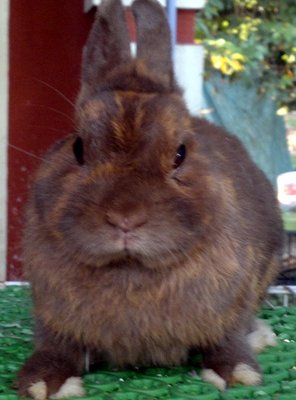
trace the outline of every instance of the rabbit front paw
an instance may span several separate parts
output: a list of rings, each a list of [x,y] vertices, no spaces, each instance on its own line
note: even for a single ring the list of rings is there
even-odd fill
[[[257,363],[252,349],[247,338],[244,333],[234,331],[221,340],[219,344],[212,346],[203,352],[203,364],[202,377],[204,381],[211,383],[220,390],[224,390],[228,387],[236,383],[254,386],[261,384],[261,374],[260,369]]]
[[[50,353],[37,351],[30,357],[20,371],[18,377],[17,385],[20,396],[28,396],[35,400],[59,399],[71,397],[83,397],[85,393],[82,382],[82,379],[78,376],[80,372],[75,364],[73,360]]]
[[[229,384],[240,383],[244,385],[253,386],[259,385],[261,382],[261,375],[259,372],[249,365],[244,363],[238,363],[234,368],[229,380],[225,379],[212,369],[203,369],[201,375],[203,380],[214,385],[218,389],[222,391],[226,389]]]
[[[81,397],[85,396],[85,391],[83,387],[82,380],[80,377],[70,377],[62,384],[57,392],[49,396],[50,399],[62,399],[70,397]],[[32,399],[37,400],[46,400],[48,397],[48,386],[44,380],[40,380],[39,382],[31,384],[26,390]]]

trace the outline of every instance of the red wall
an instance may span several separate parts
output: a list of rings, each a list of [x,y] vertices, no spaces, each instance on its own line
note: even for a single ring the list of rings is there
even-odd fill
[[[61,1],[43,0],[11,0],[10,33],[10,90],[9,113],[9,183],[8,238],[8,280],[18,280],[22,278],[20,252],[20,246],[23,217],[23,210],[33,172],[39,164],[43,154],[56,139],[70,132],[72,128],[72,120],[73,106],[54,90],[59,91],[71,101],[74,101],[79,88],[81,51],[94,16],[94,12],[83,14],[83,0],[65,0]],[[194,22],[194,12],[182,11],[178,34],[178,41],[182,43],[192,43]]]
[[[85,15],[83,11],[83,0],[66,0],[60,1],[44,0],[40,1],[32,0],[11,0],[10,39],[10,93],[9,116],[9,175],[8,246],[8,280],[16,280],[21,278],[20,243],[23,215],[23,206],[25,202],[32,172],[39,165],[39,160],[34,157],[42,157],[46,149],[58,138],[68,133],[72,126],[71,120],[73,107],[52,89],[42,83],[41,80],[60,91],[73,102],[79,87],[81,50],[93,18],[92,13]],[[22,150],[16,150],[13,146],[17,147]]]
[[[190,44],[194,43],[195,33],[195,24],[196,12],[193,10],[178,10],[178,14],[177,37],[177,43],[182,44]],[[133,41],[136,36],[135,25],[132,17],[132,13],[128,11],[127,15],[130,31],[130,36]]]
[[[193,10],[179,10],[178,13],[177,39],[177,42],[181,44],[190,44],[194,43],[195,33],[195,24],[196,12]]]

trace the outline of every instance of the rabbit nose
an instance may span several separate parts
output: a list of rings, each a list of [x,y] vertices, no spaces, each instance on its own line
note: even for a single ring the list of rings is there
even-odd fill
[[[126,233],[138,228],[143,225],[147,222],[147,214],[145,210],[139,210],[137,211],[132,213],[128,215],[126,214],[115,211],[108,211],[106,215],[107,217],[107,222],[111,225],[120,229],[124,232]]]

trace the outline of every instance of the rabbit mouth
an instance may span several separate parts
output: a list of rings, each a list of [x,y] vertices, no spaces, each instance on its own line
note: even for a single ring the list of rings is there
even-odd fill
[[[109,231],[108,239],[103,245],[104,249],[100,248],[114,261],[120,259],[131,259],[136,260],[141,263],[141,265],[146,266],[150,269],[155,268],[160,264],[163,265],[175,263],[177,261],[179,262],[180,253],[177,249],[182,245],[178,246],[177,242],[170,237],[170,238],[166,235],[157,235],[145,230],[139,230],[139,232],[133,231],[128,232],[116,231],[111,234]]]
[[[143,249],[145,246],[145,240],[138,234],[134,232],[122,232],[120,231],[115,234],[113,239],[112,241],[112,245],[114,252],[125,254],[128,256],[134,256],[138,255],[138,256],[142,253]]]
[[[168,226],[161,227],[158,223],[157,228],[154,226],[144,226],[125,231],[116,227],[108,225],[91,230],[87,229],[76,229],[65,236],[66,241],[69,245],[70,253],[70,257],[79,255],[81,260],[87,259],[89,264],[99,267],[106,266],[110,263],[131,259],[150,269],[158,268],[159,265],[172,265],[179,264],[190,250],[193,242],[191,235],[185,235],[179,230],[170,230]],[[76,242],[76,249],[73,253],[73,246]]]

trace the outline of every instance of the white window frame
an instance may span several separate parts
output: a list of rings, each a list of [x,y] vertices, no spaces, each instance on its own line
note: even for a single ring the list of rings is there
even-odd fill
[[[0,74],[1,79],[0,80],[0,282],[4,282],[6,280],[7,268],[7,258],[6,260],[7,252],[7,179],[8,171],[7,164],[8,156],[7,158],[8,128],[8,79],[9,79],[8,75],[9,67],[8,69],[9,59],[8,51],[9,31],[8,27],[9,17],[9,0],[1,0],[0,5]]]
[[[191,9],[198,10],[203,8],[207,0],[176,0],[176,2],[177,8],[182,9]],[[84,0],[84,11],[87,12],[94,6],[98,6],[101,2],[101,0]],[[122,1],[125,6],[129,6],[132,4],[133,0],[122,0]],[[166,0],[159,0],[159,1],[164,7],[166,4]]]

